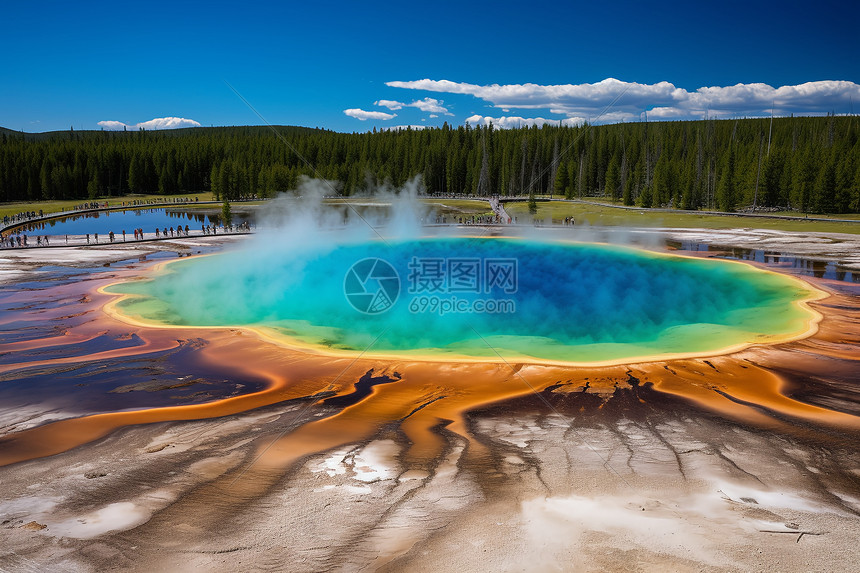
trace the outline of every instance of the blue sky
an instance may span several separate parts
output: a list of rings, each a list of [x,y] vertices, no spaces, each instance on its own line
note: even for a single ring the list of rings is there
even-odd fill
[[[158,118],[183,118],[204,125],[243,125],[263,123],[224,83],[229,81],[269,122],[355,132],[400,125],[441,125],[442,121],[516,125],[526,121],[593,121],[618,94],[625,93],[600,121],[635,121],[646,109],[653,118],[728,117],[769,114],[772,104],[778,114],[860,110],[860,46],[853,32],[860,17],[860,2],[726,2],[710,5],[692,2],[482,2],[274,3],[21,3],[4,7],[4,46],[0,58],[0,125],[17,130],[100,129],[99,122],[119,122],[132,126]]]

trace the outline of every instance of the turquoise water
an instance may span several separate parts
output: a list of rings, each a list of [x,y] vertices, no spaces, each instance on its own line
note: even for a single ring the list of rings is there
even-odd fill
[[[558,361],[593,362],[662,354],[705,352],[805,331],[810,312],[792,303],[809,297],[809,291],[796,281],[739,263],[666,256],[630,249],[591,244],[545,243],[514,239],[425,239],[392,243],[371,242],[324,248],[245,250],[176,262],[151,280],[115,285],[111,291],[140,295],[121,302],[121,312],[148,320],[181,325],[270,327],[303,342],[341,350],[509,358],[528,357]]]

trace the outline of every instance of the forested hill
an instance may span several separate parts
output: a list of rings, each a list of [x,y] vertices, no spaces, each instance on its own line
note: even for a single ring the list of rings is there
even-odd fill
[[[345,194],[357,193],[384,182],[398,186],[420,173],[428,192],[489,195],[561,194],[569,197],[600,196],[630,205],[734,210],[754,205],[764,208],[789,208],[804,212],[860,212],[860,118],[853,116],[829,117],[658,122],[572,127],[549,126],[505,130],[469,126],[349,134],[299,127],[258,127],[227,127],[131,132],[74,131],[31,134],[0,130],[0,201],[87,198],[133,193],[173,193],[211,190],[221,197],[268,196],[294,188],[301,174],[339,181]]]

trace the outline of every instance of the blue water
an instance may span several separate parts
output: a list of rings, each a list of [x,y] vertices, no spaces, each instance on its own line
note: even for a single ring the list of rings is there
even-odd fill
[[[809,291],[793,280],[738,263],[656,255],[647,252],[589,244],[542,243],[507,239],[438,239],[383,244],[376,242],[303,250],[293,248],[234,252],[177,262],[152,280],[116,285],[115,290],[144,296],[127,300],[119,307],[126,313],[161,322],[203,326],[252,325],[274,328],[306,343],[353,351],[433,353],[479,356],[524,356],[567,361],[603,361],[636,356],[709,351],[805,330],[809,314],[791,302],[809,297]],[[513,265],[513,281],[506,282],[503,275],[490,276],[488,265]],[[493,311],[474,306],[491,303]]]
[[[135,209],[89,213],[70,216],[39,223],[30,224],[23,227],[28,234],[49,235],[74,235],[95,234],[106,235],[111,231],[120,236],[123,230],[132,237],[135,228],[142,228],[147,235],[153,235],[156,228],[161,229],[188,225],[190,230],[200,231],[202,225],[214,225],[218,220],[218,216],[211,216],[192,210],[185,211],[172,208],[157,208],[155,209]],[[241,224],[247,220],[252,223],[249,216],[241,213],[233,213],[233,225]]]

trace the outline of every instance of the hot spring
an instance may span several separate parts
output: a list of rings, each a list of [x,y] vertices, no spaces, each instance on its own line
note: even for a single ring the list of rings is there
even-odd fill
[[[165,265],[148,279],[111,285],[106,292],[121,295],[110,307],[121,318],[150,325],[212,327],[251,327],[287,344],[326,352],[440,359],[515,360],[574,363],[632,362],[667,356],[716,354],[751,344],[788,340],[812,333],[819,316],[804,303],[819,297],[819,292],[799,280],[736,262],[701,259],[591,243],[545,242],[513,238],[460,238],[359,242],[306,248],[243,250],[181,260]]]

